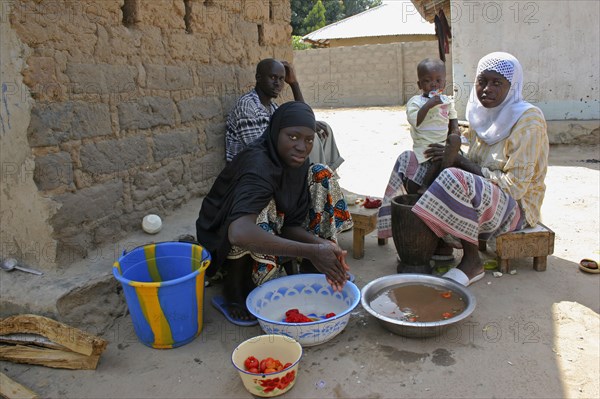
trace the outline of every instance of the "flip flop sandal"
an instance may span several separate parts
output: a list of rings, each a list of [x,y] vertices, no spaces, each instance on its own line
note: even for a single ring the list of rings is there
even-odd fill
[[[476,282],[480,280],[485,276],[485,272],[482,272],[471,279],[469,279],[467,275],[461,270],[457,268],[453,268],[441,276],[444,278],[450,279],[464,286],[469,286]]]
[[[212,305],[223,314],[225,318],[233,324],[240,326],[254,326],[258,324],[258,320],[244,320],[233,318],[229,313],[229,308],[234,307],[242,308],[243,306],[237,303],[228,303],[223,296],[214,296],[211,301]]]
[[[580,261],[579,266],[580,270],[581,270],[588,273],[596,274],[600,273],[600,269],[598,266],[598,262],[595,261],[591,259],[590,259],[585,258]]]

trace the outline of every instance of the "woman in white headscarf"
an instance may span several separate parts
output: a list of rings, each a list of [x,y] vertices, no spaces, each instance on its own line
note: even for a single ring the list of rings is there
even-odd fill
[[[507,53],[495,52],[483,57],[478,64],[474,86],[465,112],[471,127],[466,135],[469,142],[468,155],[458,156],[452,168],[445,169],[414,206],[413,210],[438,237],[451,236],[460,240],[464,253],[459,265],[444,276],[468,286],[485,275],[478,251],[478,240],[485,240],[503,233],[536,225],[540,219],[540,210],[545,192],[544,180],[546,175],[549,146],[545,119],[540,109],[522,99],[523,75],[521,66],[516,58]],[[426,152],[434,161],[443,157],[444,146],[432,145]],[[402,175],[398,178],[406,183],[409,179],[418,185],[418,177],[424,175],[414,172],[412,176]]]

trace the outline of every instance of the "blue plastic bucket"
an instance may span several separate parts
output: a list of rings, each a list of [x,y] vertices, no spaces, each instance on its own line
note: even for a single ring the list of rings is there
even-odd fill
[[[145,245],[123,254],[113,266],[113,275],[122,285],[136,335],[142,343],[148,346],[161,349],[178,347],[191,341],[200,334],[203,324],[203,308],[204,274],[211,261],[210,253],[200,245],[178,242],[164,242]]]

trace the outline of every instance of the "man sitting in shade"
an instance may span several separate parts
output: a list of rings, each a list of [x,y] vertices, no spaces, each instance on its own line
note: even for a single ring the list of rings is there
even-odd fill
[[[235,156],[263,133],[267,127],[271,116],[278,106],[274,101],[279,95],[284,87],[284,83],[289,84],[295,100],[305,102],[292,65],[285,61],[280,61],[270,58],[262,60],[258,63],[255,76],[256,80],[255,88],[240,97],[227,117],[226,146],[226,159],[229,163]],[[324,122],[318,121],[313,149],[309,155],[310,162],[325,164],[334,171],[345,161],[340,155],[330,126]]]

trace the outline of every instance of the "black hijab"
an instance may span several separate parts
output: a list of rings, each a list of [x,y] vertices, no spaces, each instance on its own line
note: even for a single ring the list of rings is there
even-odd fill
[[[272,116],[269,125],[263,134],[235,157],[219,175],[203,202],[196,222],[197,240],[211,253],[212,263],[207,272],[210,276],[222,265],[231,247],[228,237],[228,230],[231,222],[247,214],[259,214],[268,204],[271,199],[275,199],[277,211],[284,213],[284,226],[301,226],[308,212],[309,206],[309,196],[307,180],[309,164],[308,158],[299,168],[290,168],[280,159],[277,149],[280,129],[293,126],[304,126],[315,130],[315,117],[311,108],[303,102],[288,102],[279,107]]]

